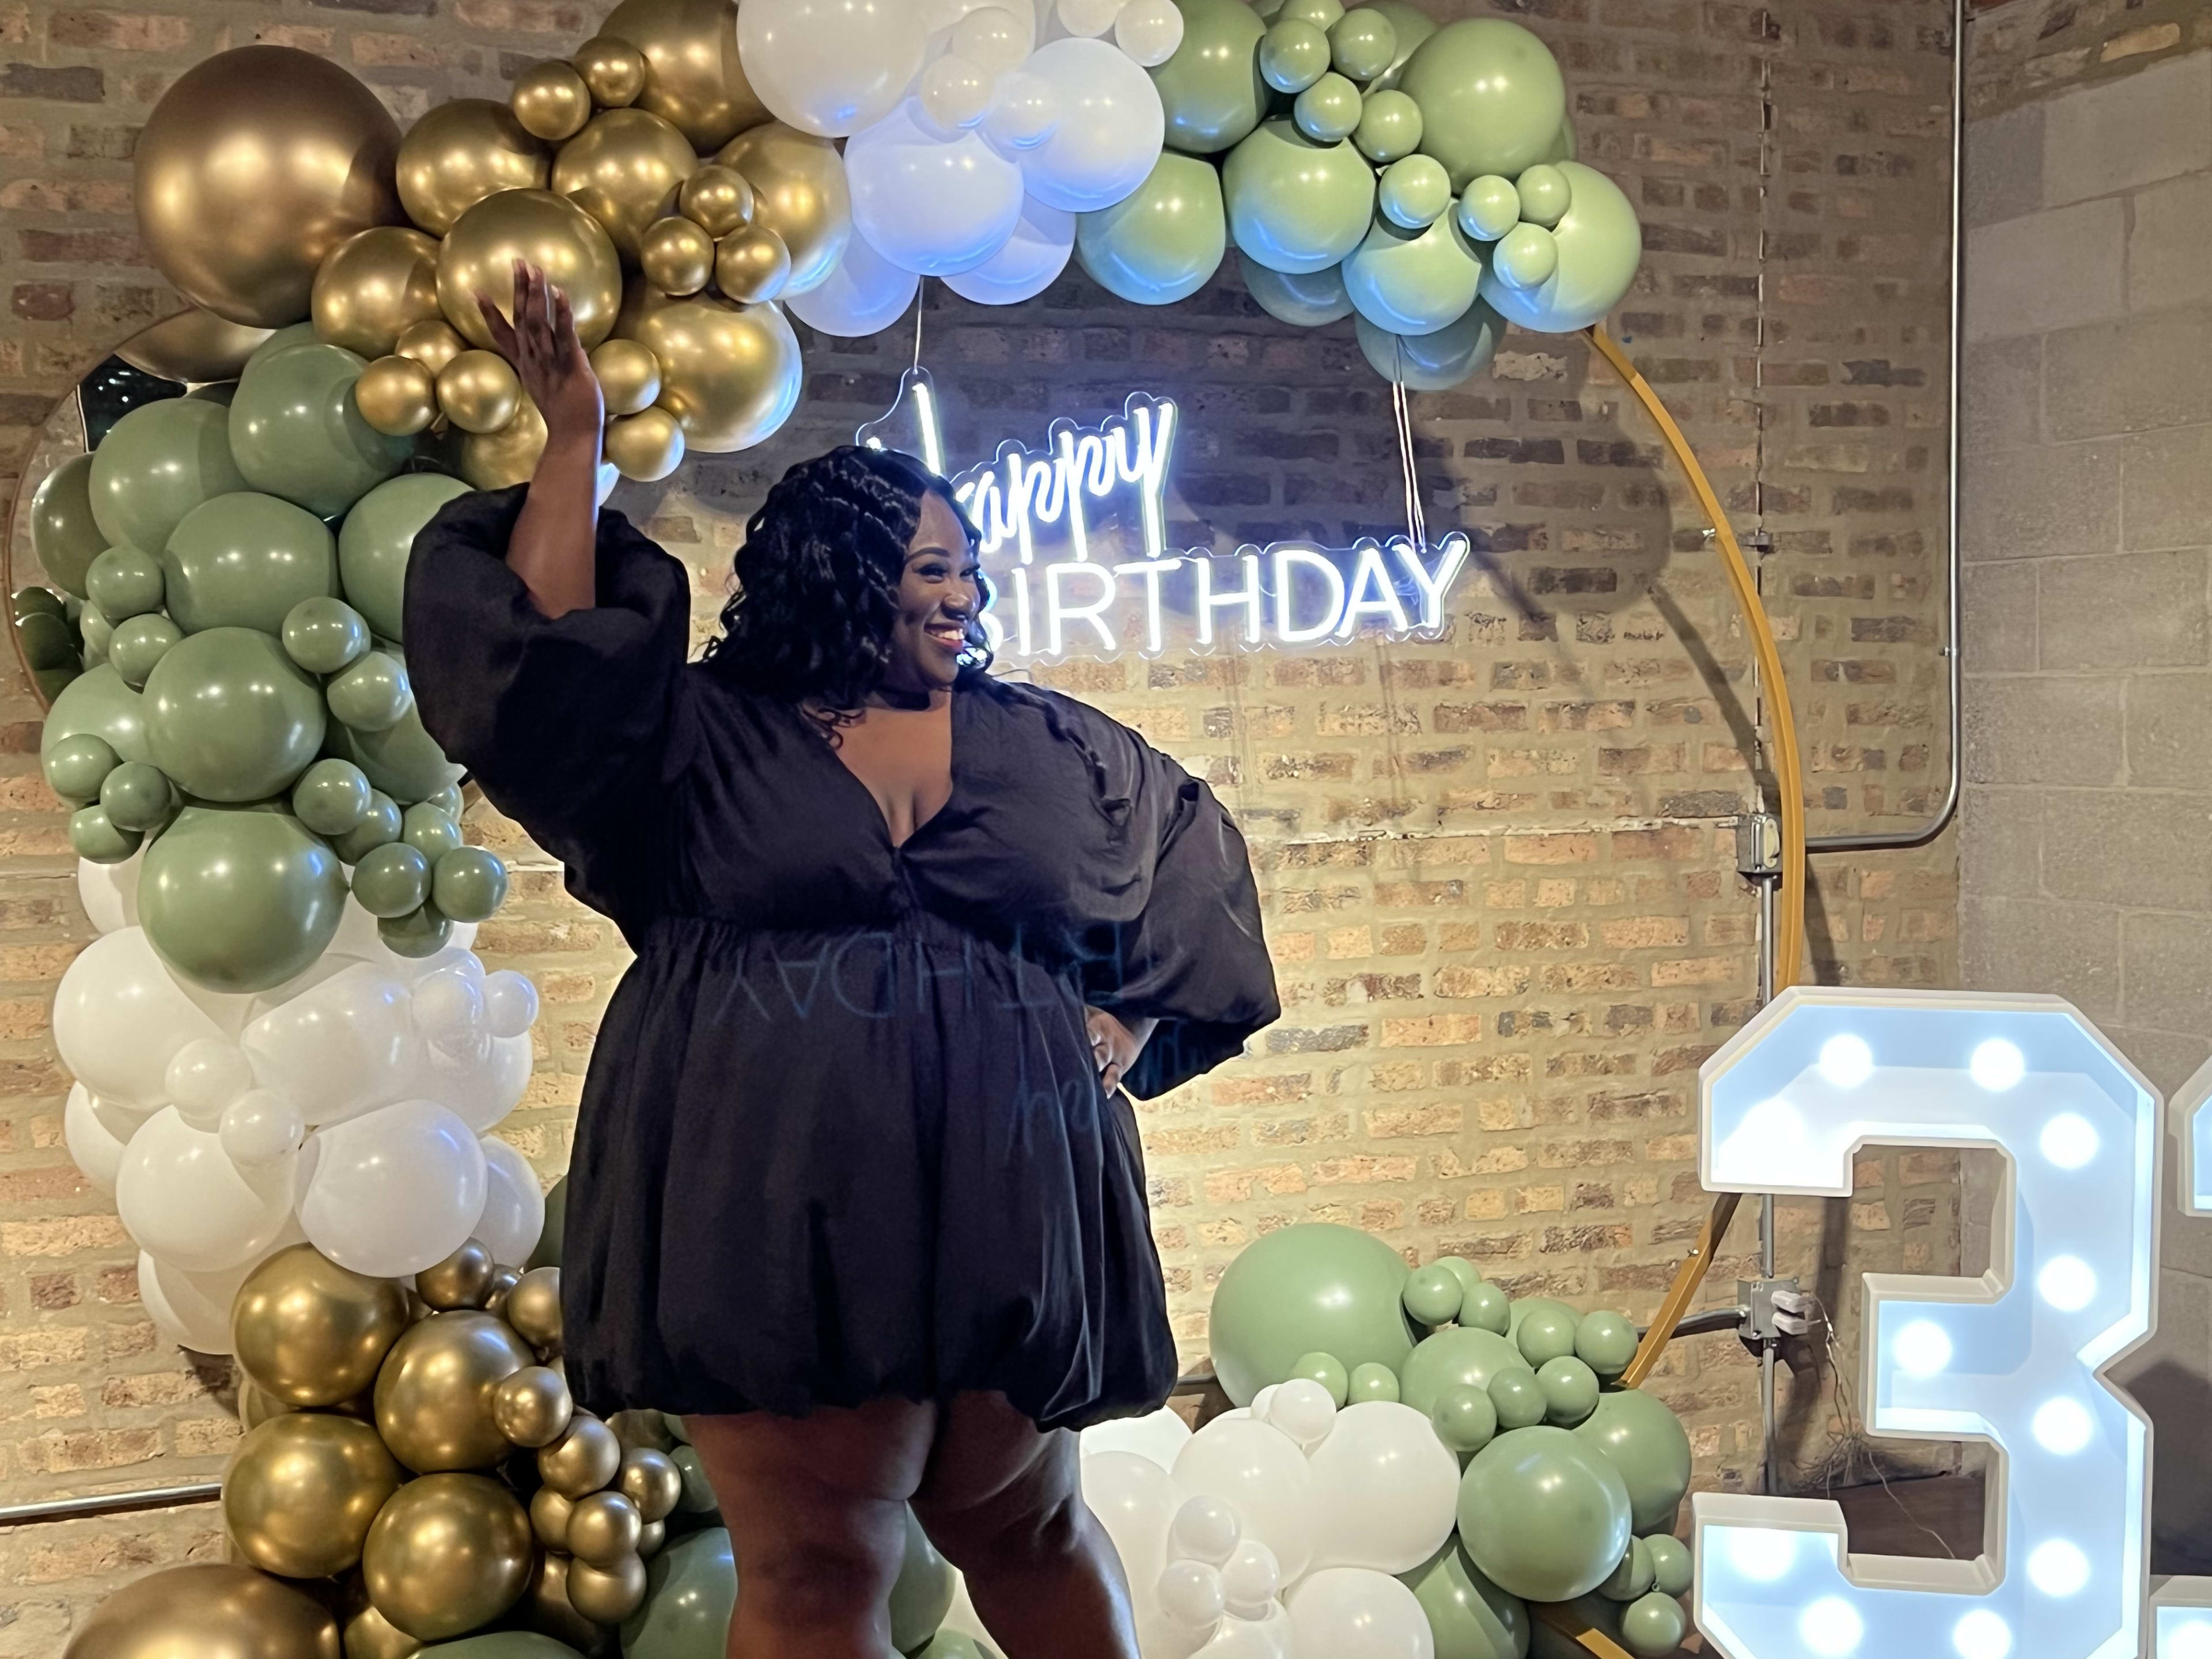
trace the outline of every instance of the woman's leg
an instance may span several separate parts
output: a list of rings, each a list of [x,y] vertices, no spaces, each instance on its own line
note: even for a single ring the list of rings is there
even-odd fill
[[[927,1463],[937,1418],[935,1407],[884,1398],[854,1409],[821,1409],[800,1419],[759,1413],[685,1419],[731,1531],[741,1592],[729,1635],[728,1659],[882,1659],[891,1651],[886,1601],[902,1565],[906,1533],[904,1503],[917,1490]]]
[[[1138,1650],[1127,1587],[1115,1547],[1080,1498],[1077,1436],[1065,1430],[1042,1434],[1000,1395],[968,1394],[957,1397],[941,1413],[937,1437],[913,1506],[933,1542],[965,1574],[976,1610],[1011,1659],[1137,1659]]]

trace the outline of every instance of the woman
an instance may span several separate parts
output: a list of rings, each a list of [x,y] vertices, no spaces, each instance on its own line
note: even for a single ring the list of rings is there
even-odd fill
[[[569,890],[616,921],[637,954],[605,1018],[583,1096],[567,1224],[564,1293],[570,1381],[591,1410],[650,1406],[684,1413],[729,1518],[743,1589],[730,1638],[732,1659],[884,1659],[909,1501],[1012,1659],[1135,1659],[1127,1590],[1113,1547],[1079,1498],[1075,1428],[1158,1407],[1176,1376],[1127,1088],[1148,1097],[1216,1066],[1279,1012],[1243,842],[1206,788],[1113,720],[1064,696],[988,678],[975,537],[941,480],[905,456],[848,447],[793,467],[749,524],[720,639],[687,666],[688,591],[682,566],[593,501],[603,404],[562,294],[518,265],[511,325],[480,295],[493,334],[547,421],[548,445],[527,488],[458,499],[417,538],[406,592],[406,642],[423,722],[496,804],[565,862]]]

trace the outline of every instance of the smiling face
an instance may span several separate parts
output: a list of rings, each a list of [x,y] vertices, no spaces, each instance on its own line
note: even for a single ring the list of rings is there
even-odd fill
[[[942,497],[933,491],[923,495],[915,532],[908,546],[898,591],[898,614],[891,629],[892,652],[884,678],[886,686],[911,694],[951,689],[957,678],[972,628],[983,604],[980,568],[959,518]]]

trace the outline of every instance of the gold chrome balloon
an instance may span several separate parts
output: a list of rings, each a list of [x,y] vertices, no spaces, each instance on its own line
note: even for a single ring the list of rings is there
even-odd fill
[[[675,1510],[683,1494],[682,1473],[665,1452],[647,1447],[633,1447],[625,1452],[617,1479],[617,1488],[637,1507],[642,1520],[648,1522],[662,1521]]]
[[[622,1556],[609,1567],[598,1567],[579,1558],[570,1559],[566,1586],[568,1601],[579,1613],[598,1624],[615,1624],[629,1619],[642,1603],[647,1586],[647,1574],[641,1559],[634,1552]]]
[[[236,1409],[242,1429],[248,1432],[276,1416],[297,1409],[273,1398],[241,1373],[236,1381]]]
[[[775,232],[787,246],[793,266],[786,293],[805,293],[826,279],[842,258],[852,234],[851,202],[842,159],[832,141],[808,135],[781,123],[770,123],[742,133],[714,157],[716,163],[733,168],[745,177],[754,191],[753,224]]]
[[[634,45],[647,65],[638,105],[674,124],[697,150],[708,152],[738,133],[769,118],[767,110],[750,88],[741,65],[735,30],[736,7],[725,0],[623,0],[602,22],[603,35]]]
[[[580,73],[597,105],[605,108],[623,107],[635,102],[644,88],[647,66],[643,54],[628,42],[603,33],[586,41],[569,60]]]
[[[246,1559],[264,1571],[294,1578],[324,1577],[344,1571],[357,1563],[371,1523],[404,1477],[373,1426],[353,1419],[311,1410],[281,1414],[252,1431],[236,1448],[223,1474],[222,1503],[228,1532]]]
[[[490,1285],[483,1305],[486,1310],[496,1314],[502,1314],[506,1298],[521,1276],[521,1268],[502,1266],[495,1267]]]
[[[405,1289],[396,1280],[369,1278],[344,1268],[303,1242],[281,1251],[257,1267],[242,1284],[233,1304],[232,1332],[235,1358],[248,1378],[278,1402],[306,1407],[334,1405],[374,1385],[388,1350],[407,1327]]]
[[[420,362],[434,376],[468,346],[466,342],[455,329],[441,317],[418,323],[402,331],[395,345],[395,354]]]
[[[364,368],[355,386],[354,398],[363,419],[376,431],[392,436],[410,435],[428,428],[439,412],[435,378],[428,368],[413,358],[394,355],[379,358]]]
[[[506,190],[479,202],[462,215],[444,240],[439,261],[438,291],[446,318],[472,343],[488,348],[492,343],[473,296],[480,290],[505,314],[512,304],[514,260],[520,258],[539,267],[568,297],[580,339],[587,350],[608,334],[621,303],[622,281],[620,257],[597,220],[577,205],[549,191]]]
[[[514,419],[505,428],[491,434],[462,434],[458,464],[461,477],[476,489],[488,490],[502,489],[530,481],[550,435],[542,415],[526,393]]]
[[[672,301],[635,283],[622,319],[622,332],[651,349],[663,368],[659,405],[677,417],[690,451],[723,453],[747,448],[776,431],[796,406],[803,383],[803,367],[797,339],[781,310],[774,305],[742,306],[705,294]]]
[[[623,1452],[617,1438],[601,1419],[578,1409],[562,1437],[538,1453],[538,1470],[545,1486],[573,1500],[605,1488],[620,1473]]]
[[[565,1431],[574,1407],[567,1382],[560,1370],[533,1364],[514,1373],[498,1384],[493,1393],[493,1419],[507,1439],[518,1447],[533,1449],[549,1445]]]
[[[507,105],[481,99],[459,99],[434,106],[411,126],[399,149],[397,186],[410,217],[422,228],[440,236],[448,232],[467,210],[495,193],[509,190],[541,188],[545,185],[550,163],[546,148],[526,131]]]
[[[611,417],[633,415],[649,408],[659,392],[660,372],[658,362],[647,349],[634,341],[617,337],[609,338],[590,353],[589,362],[600,384],[605,410]]]
[[[441,1472],[407,1483],[386,1503],[368,1532],[362,1559],[363,1577],[373,1604],[397,1628],[427,1643],[457,1637],[498,1617],[520,1600],[530,1583],[534,1550],[530,1524],[520,1503],[504,1486],[484,1475]]]
[[[532,66],[516,77],[510,95],[510,106],[522,127],[534,137],[556,143],[565,140],[580,131],[592,117],[593,100],[582,76],[569,63],[550,59]]]
[[[649,1560],[665,1547],[666,1537],[666,1524],[665,1521],[656,1521],[642,1524],[637,1553],[641,1559]]]
[[[603,1628],[578,1612],[568,1601],[568,1577],[571,1564],[568,1555],[548,1551],[538,1562],[526,1595],[516,1612],[517,1622],[586,1653],[599,1652],[607,1633]]]
[[[697,168],[679,191],[678,211],[701,226],[710,236],[720,239],[750,222],[755,206],[751,185],[735,169],[716,163],[708,163]]]
[[[636,1553],[643,1523],[636,1506],[627,1496],[615,1491],[602,1491],[574,1501],[564,1536],[567,1551],[578,1560],[605,1570],[618,1568],[623,1557]]]
[[[639,262],[646,281],[661,293],[678,296],[697,293],[715,272],[716,247],[713,240],[703,228],[689,218],[671,216],[655,221],[646,228],[640,239]]]
[[[788,286],[793,264],[787,246],[775,232],[762,225],[744,226],[723,239],[716,250],[714,271],[717,285],[727,298],[743,303],[758,303],[780,298]]]
[[[556,1550],[565,1550],[568,1522],[573,1510],[573,1501],[549,1486],[542,1486],[532,1495],[528,1511],[534,1534],[545,1548]]]
[[[558,1346],[562,1338],[561,1275],[557,1267],[545,1267],[526,1272],[509,1295],[504,1316],[523,1338],[541,1349]]]
[[[482,434],[499,431],[513,422],[519,411],[522,392],[518,375],[504,358],[489,350],[469,350],[456,357],[436,376],[439,407],[462,432]],[[458,1283],[441,1283],[435,1291],[418,1275],[418,1291],[434,1309],[472,1305],[489,1291],[492,1264],[489,1253],[478,1243],[475,1248],[477,1272],[468,1300],[447,1300],[457,1293]]]
[[[507,1452],[508,1443],[493,1419],[492,1396],[496,1383],[533,1362],[528,1349],[501,1320],[477,1310],[437,1313],[409,1329],[394,1345],[375,1382],[376,1423],[391,1450],[407,1468],[420,1472],[470,1469],[493,1464]]]
[[[188,300],[231,322],[257,327],[281,326],[307,317],[315,270],[334,247],[361,229],[401,221],[392,170],[401,140],[392,118],[369,88],[329,59],[286,46],[250,46],[218,53],[188,70],[161,95],[137,137],[134,193],[140,235],[157,267]]]
[[[235,380],[248,356],[270,337],[272,331],[232,322],[196,307],[146,327],[114,349],[114,354],[132,367],[160,378],[192,385]]]
[[[344,1659],[411,1659],[422,1650],[421,1642],[392,1625],[373,1604],[365,1601],[345,1619],[343,1629]]]
[[[639,107],[605,111],[560,148],[552,166],[551,189],[574,202],[601,223],[625,259],[639,258],[642,232],[673,202],[679,188],[697,165],[697,157],[682,133],[669,122]]]
[[[391,354],[403,329],[440,314],[435,287],[436,240],[417,230],[386,225],[358,233],[335,248],[319,267],[311,295],[313,319],[318,337],[372,359]]]
[[[199,1562],[145,1574],[107,1597],[78,1624],[66,1648],[65,1659],[342,1659],[338,1626],[329,1609],[301,1590],[244,1565]]]
[[[480,1308],[489,1293],[495,1267],[489,1249],[472,1237],[441,1261],[416,1273],[416,1290],[432,1308],[443,1310]],[[501,382],[476,359],[489,358],[505,372],[507,405],[501,418],[479,424],[462,420],[447,400],[448,371],[441,371],[438,380],[441,401],[465,431],[494,431],[511,419],[520,400],[520,385],[511,367],[492,352],[471,352],[456,358],[447,370],[459,370],[453,376],[453,386],[464,398],[480,399],[488,392],[496,394]],[[481,383],[463,392],[459,386],[464,380]]]

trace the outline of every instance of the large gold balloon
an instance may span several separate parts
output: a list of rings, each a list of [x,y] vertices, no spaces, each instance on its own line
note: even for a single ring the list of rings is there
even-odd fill
[[[642,53],[629,42],[603,34],[586,41],[570,60],[583,79],[595,103],[605,108],[624,107],[635,102],[644,88],[647,64]]]
[[[761,441],[779,428],[796,406],[803,383],[803,366],[797,338],[781,310],[774,305],[741,306],[708,295],[668,300],[641,283],[635,284],[622,318],[621,332],[648,346],[663,368],[659,405],[677,417],[690,450],[715,453],[740,450]]]
[[[635,1504],[620,1492],[603,1491],[574,1501],[563,1539],[568,1553],[579,1560],[603,1569],[617,1569],[624,1556],[635,1554],[644,1524]]]
[[[442,316],[415,325],[402,332],[395,346],[395,354],[418,362],[434,376],[468,346],[466,341]]]
[[[472,343],[488,348],[492,343],[474,296],[481,290],[506,314],[514,289],[514,262],[520,258],[538,266],[568,297],[580,340],[588,350],[610,332],[622,301],[621,264],[615,246],[594,217],[562,197],[543,190],[504,190],[479,202],[462,215],[444,240],[438,267],[438,293],[446,317]]]
[[[644,229],[672,204],[679,188],[697,165],[697,156],[682,132],[669,122],[641,108],[631,107],[603,112],[558,149],[551,172],[551,190],[575,202],[601,223],[625,259],[637,259]]]
[[[561,1275],[558,1267],[544,1267],[526,1273],[509,1296],[505,1315],[519,1334],[538,1348],[557,1347],[562,1339]]]
[[[440,313],[434,279],[438,247],[434,239],[410,228],[386,226],[360,232],[334,249],[318,270],[312,293],[312,314],[318,337],[372,359],[392,354],[402,331]]]
[[[492,1395],[497,1383],[533,1361],[528,1349],[500,1319],[483,1312],[464,1310],[436,1314],[410,1328],[395,1342],[375,1384],[376,1423],[392,1454],[410,1468],[420,1472],[470,1469],[493,1464],[506,1454],[509,1445],[493,1419]]]
[[[428,428],[439,412],[434,377],[424,365],[412,358],[395,355],[379,358],[364,368],[354,387],[355,402],[364,420],[377,432],[393,436],[410,435]]]
[[[841,259],[852,234],[851,202],[842,159],[832,141],[808,135],[780,123],[769,123],[741,134],[714,157],[715,161],[743,173],[754,192],[753,224],[775,231],[790,252],[793,268],[785,293],[805,293],[825,281]]]
[[[573,65],[558,60],[550,60],[532,66],[516,77],[510,95],[510,106],[521,125],[534,137],[554,143],[563,141],[577,133],[592,117],[593,100],[585,80]]]
[[[590,363],[599,381],[605,409],[610,417],[633,415],[650,407],[659,394],[660,381],[659,364],[648,349],[635,342],[617,337],[608,339],[590,353]]]
[[[250,46],[216,54],[185,71],[159,100],[137,137],[134,155],[134,198],[141,236],[157,268],[188,300],[231,322],[258,327],[282,326],[307,317],[314,272],[333,247],[362,229],[401,219],[392,173],[400,137],[390,114],[367,87],[328,59],[287,46]]]
[[[459,356],[437,374],[436,382],[440,408],[460,430],[475,434],[497,432],[513,422],[519,412],[522,393],[520,382],[511,365],[495,352],[472,349]],[[465,1306],[481,1300],[489,1289],[492,1261],[480,1244],[476,1247],[481,1269],[465,1301],[445,1299],[457,1294],[454,1285],[439,1280],[435,1290],[418,1278],[418,1291],[434,1309]]]
[[[271,337],[271,330],[234,323],[197,307],[150,325],[115,348],[115,355],[131,366],[159,378],[191,384],[217,382],[236,379],[252,353]]]
[[[501,1616],[521,1597],[530,1583],[534,1551],[530,1523],[520,1503],[504,1486],[484,1475],[441,1472],[407,1483],[388,1501],[368,1531],[362,1559],[363,1577],[374,1606],[397,1628],[427,1643],[459,1636]]]
[[[637,105],[674,124],[697,150],[707,152],[769,118],[768,111],[750,86],[741,65],[735,30],[736,6],[725,0],[624,0],[603,21],[603,34],[635,46],[646,61],[645,82]]]
[[[640,241],[639,263],[646,281],[660,293],[678,296],[698,292],[715,273],[716,245],[704,229],[688,217],[671,216],[655,221],[645,228]]]
[[[580,1410],[574,1413],[569,1425],[560,1439],[539,1451],[536,1464],[544,1484],[572,1501],[606,1487],[620,1474],[623,1449],[612,1431],[601,1419]]]
[[[223,1477],[222,1503],[229,1534],[247,1561],[266,1571],[294,1578],[323,1577],[347,1571],[357,1563],[372,1522],[404,1477],[373,1426],[353,1419],[311,1410],[276,1416],[248,1434],[232,1455]]]
[[[675,1510],[683,1494],[683,1474],[666,1452],[647,1447],[633,1447],[625,1451],[617,1480],[617,1488],[635,1504],[645,1522],[663,1520]]]
[[[305,1243],[278,1252],[248,1274],[233,1303],[232,1331],[234,1355],[248,1378],[277,1401],[301,1407],[332,1406],[373,1386],[389,1348],[407,1328],[406,1291],[396,1280],[369,1278],[343,1267]]]
[[[416,1273],[416,1290],[433,1309],[443,1310],[481,1308],[489,1292],[495,1267],[489,1250],[478,1239],[470,1238],[444,1260]],[[492,356],[515,385],[514,396],[519,398],[520,389],[512,368],[492,353],[464,354],[467,356]],[[511,400],[506,417],[483,427],[456,422],[470,431],[494,429],[513,416],[514,405]],[[445,392],[444,376],[441,373],[440,387],[441,400]]]
[[[514,420],[495,433],[462,434],[457,466],[463,478],[477,489],[493,490],[530,481],[550,435],[541,413],[526,394]]]
[[[518,1447],[533,1449],[550,1444],[565,1431],[574,1410],[570,1392],[562,1372],[547,1366],[530,1365],[503,1380],[494,1390],[493,1419],[507,1439]]]
[[[763,225],[747,225],[724,238],[715,252],[714,275],[718,287],[726,297],[744,303],[757,303],[778,299],[788,288],[792,263],[789,251],[779,235]]]
[[[244,1565],[204,1563],[173,1567],[141,1577],[106,1598],[78,1626],[64,1650],[64,1659],[342,1659],[339,1628],[329,1609],[301,1590]]]
[[[681,465],[687,449],[683,431],[674,416],[660,408],[648,408],[635,415],[617,418],[608,426],[604,439],[605,457],[623,477],[648,483],[667,477]]]
[[[459,99],[434,106],[411,126],[399,149],[397,186],[408,214],[418,226],[435,234],[446,234],[467,210],[497,191],[544,187],[550,163],[546,148],[526,131],[507,105],[481,99]]]
[[[618,1558],[610,1567],[598,1567],[579,1558],[571,1559],[567,1576],[567,1590],[569,1601],[577,1612],[598,1624],[614,1624],[628,1619],[642,1604],[647,1586],[647,1574],[641,1559],[634,1552]]]

